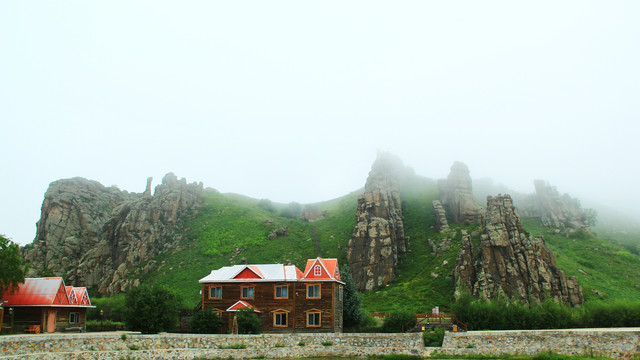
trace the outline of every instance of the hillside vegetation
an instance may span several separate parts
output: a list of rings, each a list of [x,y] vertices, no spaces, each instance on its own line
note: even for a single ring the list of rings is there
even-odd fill
[[[324,219],[313,222],[302,221],[295,215],[298,204],[278,204],[234,194],[224,194],[208,189],[205,193],[205,203],[194,217],[183,220],[180,225],[185,235],[178,248],[166,252],[153,260],[159,265],[142,277],[142,281],[166,286],[181,294],[185,299],[184,307],[193,307],[200,299],[198,280],[206,275],[213,269],[239,263],[243,257],[251,263],[275,263],[294,264],[304,270],[306,259],[318,256],[313,234],[315,229],[321,256],[337,258],[342,265],[346,265],[347,246],[355,224],[358,191],[330,201],[314,204],[319,211],[325,212]],[[393,312],[401,310],[427,312],[437,305],[446,311],[453,302],[453,290],[452,274],[461,237],[461,229],[471,232],[480,230],[480,223],[464,227],[452,225],[450,233],[440,234],[431,228],[434,222],[431,202],[438,197],[436,181],[419,176],[411,176],[402,183],[403,218],[407,243],[407,253],[400,256],[396,277],[389,285],[364,294],[363,306],[367,312]],[[583,289],[588,302],[602,300],[608,302],[619,300],[640,298],[640,257],[617,245],[581,231],[575,232],[568,237],[541,226],[536,219],[523,219],[525,229],[535,235],[544,235],[557,260],[558,266],[570,276],[576,276]],[[451,239],[450,248],[433,255],[429,239],[438,246],[446,236]],[[288,235],[269,240],[268,236],[272,231],[288,226]],[[474,237],[474,246],[479,245],[479,237]]]

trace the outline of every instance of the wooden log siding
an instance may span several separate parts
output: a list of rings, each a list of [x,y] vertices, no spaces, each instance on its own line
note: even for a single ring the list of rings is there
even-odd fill
[[[209,283],[203,284],[203,309],[218,309],[223,311],[224,332],[230,332],[234,313],[225,311],[239,300],[242,300],[258,309],[258,315],[262,322],[262,332],[266,333],[273,332],[342,332],[342,303],[339,299],[339,283],[333,282],[312,282],[320,285],[320,298],[314,299],[307,299],[307,282],[248,282],[244,283]],[[307,327],[306,311],[317,308],[321,313],[321,327]],[[275,312],[287,312],[287,327],[275,326],[274,316]],[[243,286],[254,286],[254,299],[241,299]],[[276,298],[276,286],[287,286],[287,298]],[[210,287],[221,287],[221,299],[212,299],[210,296]]]

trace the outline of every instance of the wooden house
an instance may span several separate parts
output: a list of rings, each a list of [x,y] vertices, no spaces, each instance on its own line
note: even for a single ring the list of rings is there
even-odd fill
[[[25,330],[36,333],[45,332],[72,331],[86,331],[86,318],[87,308],[93,308],[86,288],[80,287],[65,286],[63,279],[59,277],[47,277],[45,278],[26,278],[24,283],[19,284],[18,290],[14,292],[10,291],[5,292],[2,299],[4,309],[11,309],[11,319],[5,315],[5,325],[8,320],[12,322],[14,331],[21,331]]]
[[[343,324],[343,284],[340,280],[337,259],[330,259],[317,258],[308,260],[304,272],[299,270],[295,265],[269,264],[255,265],[244,264],[224,267],[213,271],[199,281],[202,285],[202,309],[218,312],[224,321],[224,332],[232,332],[234,313],[243,308],[251,308],[262,321],[261,332],[341,332]]]

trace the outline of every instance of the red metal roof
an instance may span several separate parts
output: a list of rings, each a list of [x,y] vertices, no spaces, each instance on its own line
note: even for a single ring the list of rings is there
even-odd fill
[[[17,291],[13,292],[9,291],[4,294],[2,300],[6,302],[3,306],[91,306],[90,303],[86,304],[81,304],[73,287],[65,287],[62,277],[47,277],[45,278],[26,278],[24,283],[19,284]],[[69,295],[73,291],[71,299]]]

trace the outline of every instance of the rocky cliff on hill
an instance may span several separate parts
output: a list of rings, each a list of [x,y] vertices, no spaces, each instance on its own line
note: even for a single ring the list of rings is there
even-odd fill
[[[572,229],[577,229],[582,228],[588,230],[589,226],[588,221],[589,211],[583,210],[578,199],[572,198],[568,194],[560,195],[557,188],[542,180],[534,180],[535,194],[529,203],[525,203],[523,207],[527,213],[540,217],[543,226],[561,229],[567,228]]]
[[[581,288],[574,277],[568,277],[557,267],[554,255],[546,245],[543,237],[533,237],[524,231],[521,220],[517,214],[509,195],[499,195],[495,197],[488,196],[486,213],[482,216],[482,231],[481,246],[476,257],[469,235],[463,236],[454,273],[454,280],[458,291],[463,290],[471,292],[474,296],[491,299],[503,296],[525,302],[532,300],[538,303],[548,297],[572,306],[579,306],[584,300]]]
[[[464,163],[456,161],[451,167],[450,173],[446,179],[439,179],[438,184],[440,195],[440,201],[453,222],[459,224],[466,224],[480,222],[482,214],[482,209],[481,205],[477,203],[473,196],[472,183],[468,168]]]
[[[406,170],[400,159],[388,153],[381,153],[373,164],[366,183],[364,194],[359,197],[356,215],[356,224],[348,247],[347,258],[354,283],[360,291],[368,291],[378,286],[386,284],[394,278],[394,273],[398,260],[398,255],[406,251],[403,226],[399,183]]]
[[[45,195],[35,241],[23,249],[23,256],[33,266],[28,276],[47,275],[66,276],[67,283],[79,286],[96,286],[101,294],[109,295],[123,291],[128,286],[137,284],[137,280],[128,275],[131,268],[148,260],[167,248],[173,246],[180,237],[173,231],[180,215],[196,211],[202,200],[203,184],[187,184],[185,179],[180,180],[172,173],[166,175],[151,196],[151,179],[148,178],[146,192],[138,194],[122,191],[114,187],[105,187],[97,182],[79,178],[60,180],[51,183]]]

